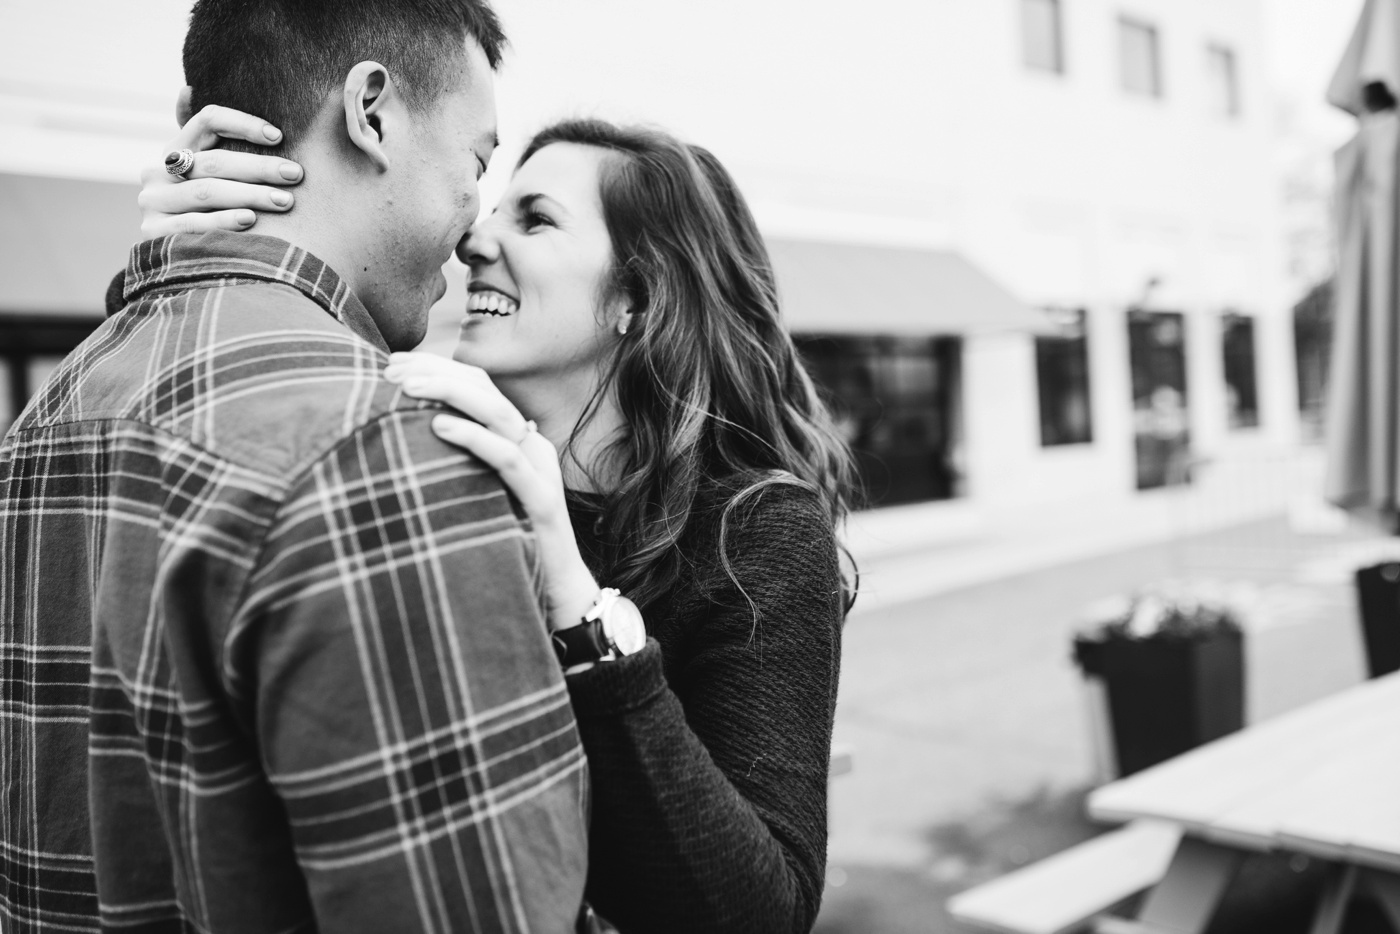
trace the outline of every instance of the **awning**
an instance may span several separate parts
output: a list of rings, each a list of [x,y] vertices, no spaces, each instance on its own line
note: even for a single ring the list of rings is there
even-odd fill
[[[1043,313],[1026,305],[957,252],[769,238],[788,327],[799,333],[871,333],[917,335],[979,335],[1002,332],[1051,332],[1055,329]],[[0,312],[102,313],[104,292],[113,273],[125,264],[129,247],[140,238],[136,185],[0,173]]]
[[[102,314],[106,289],[114,273],[126,264],[129,247],[140,239],[140,216],[136,201],[138,185],[9,174],[0,174],[0,312],[67,314]]]
[[[768,238],[768,243],[778,282],[784,317],[793,333],[848,333],[914,335],[982,335],[1011,332],[1054,333],[1054,326],[1043,313],[1027,305],[956,251],[901,248]]]

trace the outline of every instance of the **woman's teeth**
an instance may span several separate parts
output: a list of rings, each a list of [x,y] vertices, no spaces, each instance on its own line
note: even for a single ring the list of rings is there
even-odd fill
[[[506,316],[514,313],[518,308],[517,302],[499,293],[491,291],[469,293],[467,311],[489,314],[497,316]]]

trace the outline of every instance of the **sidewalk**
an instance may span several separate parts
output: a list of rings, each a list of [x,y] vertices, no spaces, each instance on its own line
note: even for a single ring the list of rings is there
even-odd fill
[[[1320,449],[1265,451],[1253,457],[1200,465],[1193,484],[1143,492],[1109,491],[1090,499],[1030,504],[1011,513],[983,513],[972,529],[934,546],[917,547],[893,540],[870,528],[879,524],[857,515],[851,519],[848,540],[861,569],[861,592],[853,616],[879,614],[909,602],[1060,565],[1155,544],[1169,545],[1182,552],[1187,542],[1206,533],[1285,513],[1294,527],[1330,530],[1344,518],[1324,505],[1315,491],[1320,490],[1323,466]],[[1177,575],[1190,574],[1189,555],[1179,555]]]
[[[1080,817],[1079,801],[1095,777],[1083,689],[1069,658],[1070,639],[1088,604],[1168,578],[1210,577],[1223,582],[1246,611],[1247,717],[1253,722],[1358,682],[1363,666],[1349,574],[1355,567],[1396,551],[1396,542],[1359,527],[1323,534],[1299,534],[1280,516],[1227,529],[1136,547],[1117,547],[1074,561],[1073,529],[1063,539],[1023,543],[1021,572],[920,599],[868,607],[847,625],[835,741],[854,747],[855,772],[835,780],[832,787],[830,865],[821,933],[956,930],[941,912],[947,895],[1086,838],[1097,831]],[[966,570],[990,565],[990,547],[959,557],[953,547],[943,557]],[[1005,543],[996,546],[1005,569]]]

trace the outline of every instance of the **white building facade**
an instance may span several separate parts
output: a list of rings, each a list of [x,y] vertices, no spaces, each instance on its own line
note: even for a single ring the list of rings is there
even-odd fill
[[[831,389],[871,480],[873,506],[852,523],[852,545],[866,567],[907,579],[889,595],[919,593],[917,562],[951,542],[996,538],[1021,525],[1138,523],[1147,538],[1185,488],[1198,498],[1236,465],[1290,462],[1298,437],[1290,294],[1286,294],[1263,39],[1265,6],[1261,0],[876,0],[857,5],[781,0],[498,0],[514,51],[498,81],[503,146],[487,182],[497,192],[529,134],[554,118],[583,114],[658,123],[710,148],[736,173],[775,249],[790,327]],[[0,312],[97,312],[104,269],[116,269],[121,241],[135,235],[135,211],[120,212],[141,163],[158,157],[179,75],[179,43],[188,2],[159,0],[114,4],[91,0],[52,9],[6,6],[0,65],[0,236],[30,253],[0,250]],[[463,301],[460,268],[429,343],[448,349]],[[812,288],[804,268],[836,276],[841,287]],[[62,239],[75,223],[107,234]],[[70,22],[102,27],[73,41]]]
[[[872,381],[896,395],[865,406],[869,417],[911,416],[864,432],[876,506],[853,521],[851,541],[877,592],[908,597],[936,584],[938,560],[1032,525],[1059,539],[1020,563],[1064,558],[1080,525],[1082,552],[1182,532],[1182,513],[1205,525],[1279,509],[1290,496],[1297,465],[1298,423],[1290,296],[1285,289],[1270,97],[1266,80],[1264,3],[1254,0],[874,0],[853,8],[777,0],[678,5],[629,0],[567,5],[517,0],[501,4],[520,57],[502,81],[502,111],[515,139],[556,116],[583,113],[660,122],[713,149],[737,174],[775,248],[791,331],[842,337],[825,354],[860,372],[835,386],[838,407]],[[904,265],[909,251],[924,253],[927,266],[962,260],[1031,309],[1053,309],[1049,322],[1083,341],[1017,330],[1002,301],[936,269],[923,280]],[[824,303],[800,282],[813,253],[835,246],[826,263],[850,274],[838,301]],[[937,412],[921,421],[911,414],[919,399]]]

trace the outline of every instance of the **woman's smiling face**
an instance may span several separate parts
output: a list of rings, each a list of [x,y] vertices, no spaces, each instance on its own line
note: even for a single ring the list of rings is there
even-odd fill
[[[612,264],[612,246],[603,216],[599,190],[600,168],[610,154],[601,148],[556,142],[542,148],[517,169],[496,211],[478,224],[457,255],[470,266],[468,307],[454,359],[485,369],[495,379],[508,381],[540,377],[575,385],[579,391],[590,391],[608,346],[617,338],[618,316],[626,309],[604,307],[604,289]]]

